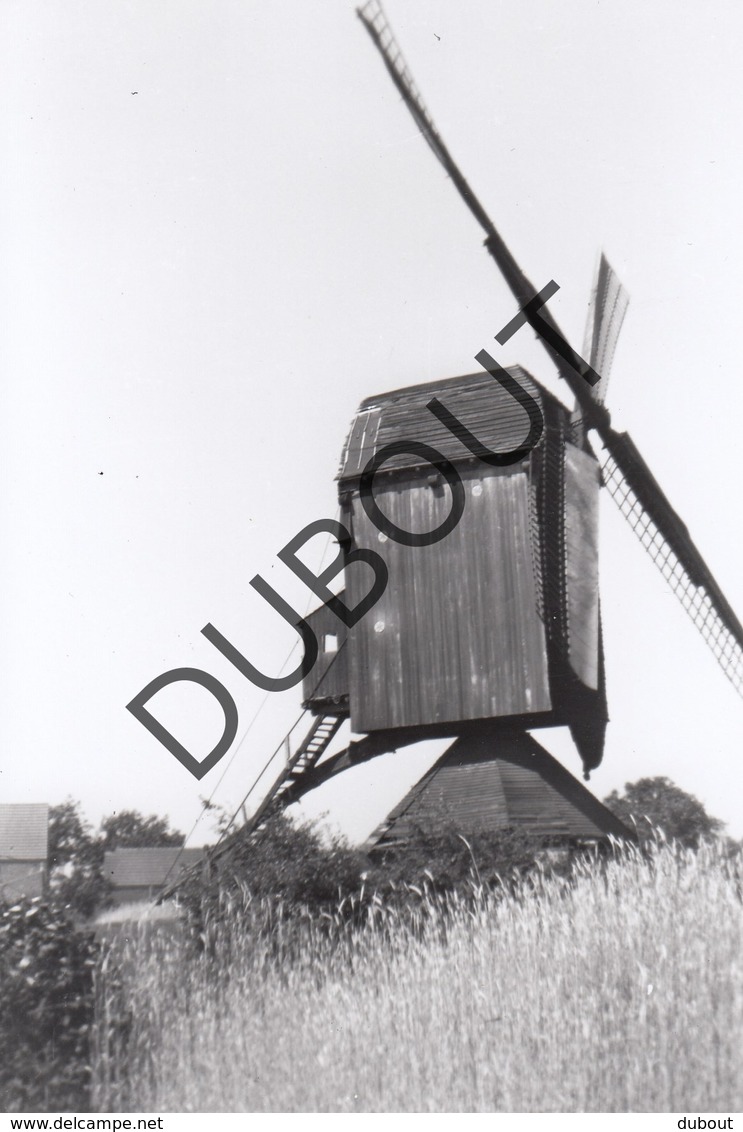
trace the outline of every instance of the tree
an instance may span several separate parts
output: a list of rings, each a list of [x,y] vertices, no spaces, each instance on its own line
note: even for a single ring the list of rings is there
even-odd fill
[[[122,848],[148,848],[174,846],[183,846],[186,837],[179,831],[170,829],[168,819],[152,815],[145,817],[134,810],[122,810],[104,818],[101,823],[99,837],[103,852]]]
[[[52,898],[75,915],[88,918],[109,901],[111,887],[102,874],[103,849],[100,839],[94,834],[90,825],[80,812],[80,804],[69,798],[61,804],[50,808],[49,835],[49,860],[50,894]]]
[[[723,830],[725,823],[709,815],[701,802],[694,796],[685,792],[666,777],[647,777],[625,785],[624,794],[614,791],[604,800],[607,807],[631,828],[636,828],[640,840],[647,840],[654,835],[652,827],[657,827],[670,839],[674,839],[683,845],[696,848],[700,842],[719,835]]]
[[[170,829],[168,819],[153,815],[146,817],[133,810],[124,810],[105,817],[97,833],[81,813],[79,803],[69,798],[61,804],[51,808],[49,830],[50,895],[72,914],[87,919],[110,901],[112,887],[103,874],[104,855],[106,851],[124,847],[147,847],[182,846],[185,840],[184,835],[178,831]]]
[[[50,808],[49,821],[49,863],[51,868],[62,867],[74,861],[94,856],[95,840],[90,823],[81,815],[79,803],[67,798],[62,804]]]

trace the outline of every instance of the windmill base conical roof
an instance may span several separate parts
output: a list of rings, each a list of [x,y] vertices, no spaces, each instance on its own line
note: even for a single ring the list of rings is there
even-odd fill
[[[444,825],[465,835],[521,829],[542,837],[582,840],[632,836],[623,823],[526,732],[508,733],[493,729],[459,737],[367,840],[367,850],[382,850],[411,842],[419,831],[432,831]]]

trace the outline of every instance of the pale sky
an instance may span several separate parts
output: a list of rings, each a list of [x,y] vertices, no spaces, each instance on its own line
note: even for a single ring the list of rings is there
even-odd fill
[[[357,403],[375,392],[472,371],[483,346],[503,364],[520,362],[566,400],[547,357],[525,329],[501,349],[493,337],[516,308],[483,247],[478,229],[412,124],[352,7],[346,1],[253,3],[248,0],[3,1],[0,6],[1,264],[5,569],[1,799],[9,802],[79,800],[90,819],[127,807],[166,815],[187,831],[200,814],[200,795],[234,808],[300,711],[300,689],[264,698],[199,633],[210,620],[266,673],[278,672],[297,637],[248,585],[258,572],[303,611],[317,603],[274,556],[307,522],[336,514],[336,465]],[[550,308],[579,349],[595,262],[602,246],[632,295],[607,397],[616,427],[629,430],[737,611],[743,614],[741,567],[739,315],[743,10],[738,3],[667,0],[471,0],[456,4],[388,0],[386,11],[438,128],[533,284],[560,283]],[[607,496],[602,500],[601,573],[610,720],[605,759],[590,785],[599,796],[643,775],[668,775],[743,836],[743,704]],[[124,708],[154,676],[181,665],[203,668],[226,684],[239,706],[239,746],[199,783]],[[433,747],[382,758],[317,791],[303,806],[359,839],[369,832],[431,761]],[[222,727],[208,695],[191,688],[182,696],[163,694],[158,715],[194,753],[207,753]],[[536,733],[575,775],[581,767],[566,732]],[[190,843],[212,838],[205,818]]]

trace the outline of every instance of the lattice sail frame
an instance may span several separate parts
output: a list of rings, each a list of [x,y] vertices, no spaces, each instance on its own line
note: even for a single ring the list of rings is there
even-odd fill
[[[743,649],[734,633],[728,628],[703,585],[695,584],[681,561],[639,499],[610,453],[602,446],[596,445],[604,483],[613,500],[658,569],[703,637],[718,663],[738,693],[743,698]]]
[[[743,695],[743,627],[684,527],[628,435],[615,432],[602,402],[614,347],[626,311],[627,296],[607,262],[601,259],[594,298],[592,354],[603,359],[604,381],[589,391],[576,371],[553,351],[551,357],[576,398],[576,417],[599,437],[605,452],[603,463],[606,484],[613,498],[700,632],[738,693]],[[488,236],[485,243],[520,305],[524,305],[538,292],[522,271],[452,157],[435,126],[392,31],[379,0],[369,0],[357,13],[383,58],[385,66],[431,150],[446,171],[468,208]],[[565,341],[548,309],[542,307],[541,318]],[[535,325],[538,336],[543,332]]]
[[[599,262],[590,302],[584,339],[584,354],[593,369],[602,376],[600,380],[591,390],[592,398],[601,404],[605,402],[610,372],[618,339],[628,307],[630,297],[602,251]]]
[[[367,0],[369,1],[356,11],[380,49],[396,84],[405,88],[402,93],[417,123],[422,134],[439,161],[445,164],[450,157],[427,110],[421,94],[409,69],[379,0]]]

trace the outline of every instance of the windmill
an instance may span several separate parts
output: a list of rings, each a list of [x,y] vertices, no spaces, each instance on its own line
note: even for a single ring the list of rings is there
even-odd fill
[[[536,288],[529,282],[449,152],[429,114],[377,0],[371,0],[357,13],[422,135],[483,232],[485,247],[514,295],[525,321],[533,327],[575,400],[570,410],[519,366],[501,372],[496,381],[485,354],[483,372],[384,393],[363,401],[346,438],[338,480],[342,524],[352,547],[381,556],[390,581],[371,611],[348,627],[330,601],[306,619],[320,645],[319,659],[304,681],[304,707],[314,717],[307,736],[286,759],[246,826],[254,830],[271,808],[285,806],[348,768],[426,738],[452,738],[453,745],[376,834],[379,843],[417,807],[424,814],[436,802],[456,811],[516,813],[527,825],[541,807],[552,827],[612,829],[608,814],[529,734],[538,727],[568,726],[587,775],[601,762],[607,712],[598,587],[597,517],[599,488],[605,488],[683,606],[736,690],[743,695],[743,629],[717,582],[629,435],[615,431],[605,402],[609,372],[628,297],[602,255],[590,304],[583,359],[571,350]],[[454,505],[451,471],[462,486],[463,511],[446,537],[422,546],[399,534],[444,527]],[[347,559],[345,602],[354,609],[368,592],[368,578]],[[346,718],[361,739],[332,755],[329,746]],[[537,406],[543,425],[532,446],[523,443],[531,421],[525,405]],[[512,453],[513,459],[488,461],[484,454]]]

